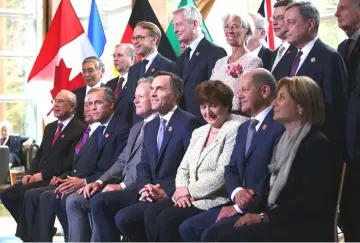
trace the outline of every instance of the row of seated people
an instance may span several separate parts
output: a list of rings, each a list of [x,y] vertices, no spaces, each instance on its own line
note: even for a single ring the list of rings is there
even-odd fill
[[[38,167],[34,172],[24,177],[22,183],[5,190],[0,196],[2,201],[18,224],[16,235],[25,241],[52,241],[54,220],[56,215],[63,227],[66,241],[119,241],[121,236],[133,241],[334,241],[334,218],[340,178],[341,158],[327,138],[320,130],[325,120],[325,107],[321,88],[308,77],[283,78],[277,84],[272,74],[264,69],[257,68],[245,73],[240,79],[235,96],[229,86],[220,81],[206,81],[197,86],[195,97],[199,105],[203,120],[177,107],[185,86],[180,78],[170,72],[157,72],[154,78],[140,79],[136,89],[134,102],[136,113],[144,118],[131,128],[123,117],[113,113],[115,96],[109,88],[93,88],[89,92],[84,111],[87,128],[73,114],[76,108],[76,97],[70,91],[61,91],[54,101],[54,113],[60,120],[47,125],[38,155],[34,160]],[[251,119],[241,124],[231,112],[234,97],[241,102],[241,111]],[[96,122],[100,123],[97,128],[93,127]]]

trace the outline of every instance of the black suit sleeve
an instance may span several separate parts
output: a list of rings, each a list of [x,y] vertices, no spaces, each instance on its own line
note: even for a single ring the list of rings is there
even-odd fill
[[[44,137],[37,152],[35,156],[31,162],[31,164],[30,169],[28,174],[32,175],[36,173],[37,173],[38,167],[40,163],[41,158],[44,151],[44,140],[46,140],[45,137],[48,133],[48,126],[46,126],[44,130]]]

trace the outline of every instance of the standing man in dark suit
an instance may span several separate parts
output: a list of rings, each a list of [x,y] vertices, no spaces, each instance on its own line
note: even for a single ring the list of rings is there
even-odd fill
[[[184,93],[180,102],[180,108],[195,115],[196,116],[202,119],[199,106],[195,99],[195,89],[197,85],[204,81],[209,80],[213,69],[217,60],[227,55],[224,49],[208,41],[204,36],[201,29],[201,24],[202,18],[200,13],[195,6],[186,6],[173,11],[173,17],[174,31],[177,36],[179,41],[185,44],[187,48],[177,60],[175,74],[179,76],[184,82]]]
[[[360,193],[359,189],[360,185],[360,97],[360,10],[360,2],[357,0],[339,0],[338,6],[335,15],[337,18],[339,27],[345,32],[348,38],[339,45],[338,50],[342,55],[347,67],[348,79],[344,86],[345,86],[347,106],[346,123],[346,171],[342,196],[342,200],[340,206],[340,218],[343,228],[345,241],[360,241],[360,226],[358,206],[360,205]]]
[[[110,88],[114,91],[115,99],[115,111],[120,111],[123,115],[132,117],[132,105],[133,107],[132,101],[133,97],[128,96],[126,93],[128,86],[128,76],[129,68],[136,63],[137,58],[136,51],[133,45],[125,43],[120,44],[116,45],[113,56],[114,58],[114,65],[115,69],[120,73],[119,77],[114,78],[108,81],[105,86]]]
[[[54,106],[53,107],[54,116],[58,118],[58,120],[51,123],[45,127],[43,139],[39,149],[36,155],[32,161],[31,171],[22,178],[22,182],[8,188],[1,193],[0,196],[1,201],[11,214],[17,223],[19,222],[24,196],[27,190],[48,185],[53,176],[58,176],[70,169],[66,162],[72,155],[71,147],[80,139],[86,127],[78,118],[74,116],[76,105],[76,96],[68,90],[62,90],[57,95],[53,101]]]
[[[161,32],[158,26],[150,22],[145,21],[141,21],[136,24],[134,30],[133,35],[131,39],[136,51],[136,55],[141,56],[143,60],[139,62],[130,67],[128,77],[128,87],[127,89],[128,101],[131,105],[132,109],[131,113],[133,116],[133,124],[143,119],[142,117],[136,116],[135,109],[133,102],[137,82],[140,78],[145,77],[154,76],[156,71],[166,71],[173,72],[175,67],[175,63],[168,59],[162,56],[158,51],[158,46],[160,42],[161,36]],[[115,113],[116,112],[120,111],[117,105]]]
[[[250,71],[242,76],[239,81],[238,92],[238,99],[242,102],[241,110],[252,118],[240,126],[229,165],[225,166],[225,183],[228,194],[233,203],[230,205],[225,205],[221,207],[213,208],[183,222],[179,229],[182,239],[187,242],[193,242],[200,241],[203,232],[203,239],[210,241],[213,235],[227,227],[232,227],[231,222],[235,222],[240,215],[250,210],[255,210],[255,206],[250,207],[254,199],[255,195],[261,195],[261,189],[259,185],[268,172],[268,165],[271,161],[273,150],[284,131],[284,127],[277,122],[273,120],[273,109],[271,105],[276,96],[276,81],[270,72],[264,69],[257,68]]]
[[[85,58],[82,64],[82,73],[86,86],[76,89],[72,92],[76,95],[77,101],[76,116],[82,121],[84,121],[84,100],[86,100],[88,96],[87,93],[91,88],[106,86],[101,82],[101,79],[105,71],[105,67],[103,62],[102,61],[102,60],[95,56],[91,56],[86,58]]]
[[[272,51],[268,48],[265,46],[266,42],[265,39],[267,36],[268,29],[268,25],[269,25],[267,21],[263,16],[258,13],[249,13],[254,22],[255,27],[255,31],[253,36],[249,39],[247,46],[248,50],[250,51],[261,59],[263,63],[263,67],[268,70],[272,69],[271,68],[270,64],[272,56]]]
[[[96,241],[97,231],[96,224],[94,224],[91,231],[89,219],[90,205],[89,198],[97,193],[101,193],[103,197],[116,200],[118,194],[125,190],[132,190],[136,189],[136,177],[137,179],[136,167],[141,161],[142,144],[144,135],[144,128],[146,123],[154,119],[156,115],[151,108],[150,93],[150,88],[153,77],[142,78],[137,82],[139,83],[136,89],[134,102],[136,107],[136,114],[145,118],[136,124],[131,128],[126,147],[120,155],[114,165],[107,171],[96,181],[86,185],[84,189],[84,193],[74,193],[67,198],[66,208],[69,225],[69,236],[68,241],[73,242],[89,242],[92,234],[94,236],[92,241]]]
[[[321,129],[333,145],[335,149],[342,153],[343,151],[345,125],[344,120],[346,107],[345,106],[345,95],[343,85],[347,81],[346,68],[343,59],[337,51],[325,44],[318,38],[318,30],[320,22],[320,17],[318,9],[311,2],[305,1],[300,1],[289,4],[286,9],[285,16],[285,20],[286,24],[285,29],[287,41],[298,49],[296,56],[292,61],[287,61],[281,66],[282,72],[281,78],[287,76],[307,76],[313,79],[319,85],[323,92],[325,104],[326,120]]]
[[[191,135],[193,130],[201,125],[201,121],[193,115],[183,111],[177,107],[179,101],[183,90],[183,84],[181,79],[172,73],[164,72],[157,72],[151,86],[151,106],[153,110],[158,112],[159,116],[147,124],[145,128],[141,162],[137,165],[137,189],[125,191],[117,194],[117,202],[107,201],[102,198],[100,194],[95,196],[90,202],[92,216],[94,225],[98,229],[97,238],[91,240],[100,241],[118,241],[120,235],[117,229],[118,228],[123,236],[129,237],[131,241],[139,241],[146,240],[144,229],[144,224],[143,213],[150,204],[165,198],[173,193],[175,189],[175,177],[178,167],[189,144]],[[139,203],[138,193],[141,194]]]
[[[270,70],[273,74],[275,77],[276,72],[281,68],[283,59],[284,56],[289,54],[291,50],[292,51],[297,49],[294,46],[289,44],[286,39],[285,26],[285,11],[288,4],[292,2],[292,0],[280,0],[274,4],[273,15],[272,17],[273,21],[273,28],[275,36],[279,38],[282,42],[280,46],[272,53],[272,56],[270,64]]]

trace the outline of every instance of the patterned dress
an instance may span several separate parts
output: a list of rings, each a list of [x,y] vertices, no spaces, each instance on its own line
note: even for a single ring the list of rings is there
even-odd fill
[[[248,71],[257,68],[263,67],[261,59],[251,53],[247,53],[234,62],[234,64],[240,64],[243,68],[243,73],[236,78],[233,77],[227,74],[226,72],[228,65],[228,60],[229,56],[224,57],[218,60],[213,68],[212,73],[210,80],[218,80],[222,81],[230,87],[234,93],[232,109],[235,112],[240,110],[240,102],[236,95],[236,91],[238,83],[238,81],[243,74]],[[234,114],[237,120],[242,123],[249,119],[243,116]]]

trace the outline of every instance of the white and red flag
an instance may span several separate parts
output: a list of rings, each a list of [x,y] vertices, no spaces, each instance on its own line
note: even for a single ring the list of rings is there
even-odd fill
[[[61,0],[44,40],[43,44],[33,66],[28,78],[28,82],[33,81],[46,81],[51,84],[51,95],[53,99],[61,89],[71,90],[70,91],[85,85],[81,72],[82,70],[82,62],[86,57],[93,56],[97,56],[71,4],[70,0]]]

